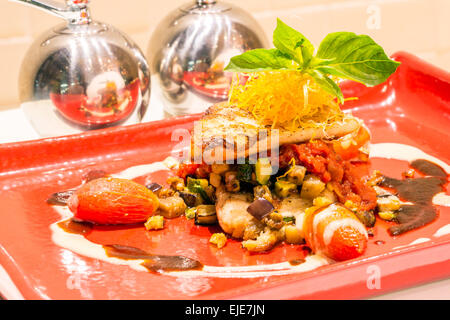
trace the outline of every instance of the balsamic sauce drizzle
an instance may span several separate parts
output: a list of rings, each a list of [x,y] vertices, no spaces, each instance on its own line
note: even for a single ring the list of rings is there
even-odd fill
[[[107,256],[127,260],[143,259],[145,261],[141,264],[151,272],[167,271],[201,270],[203,266],[199,261],[183,256],[155,255],[135,247],[116,244],[109,245],[103,245],[103,247]],[[58,223],[58,226],[68,233],[78,234],[84,236],[91,232],[93,227],[93,224],[86,222],[80,222],[71,218],[62,221]]]
[[[65,231],[69,233],[77,234],[82,235],[86,235],[92,231],[92,227],[93,227],[92,223],[86,222],[77,221],[71,218],[62,221],[57,223],[57,225]]]
[[[183,256],[155,255],[134,247],[115,244],[110,245],[104,245],[103,247],[108,256],[127,260],[134,259],[144,259],[142,265],[150,271],[154,272],[165,271],[173,271],[196,270],[200,270],[204,267],[199,261]]]
[[[63,206],[67,205],[67,202],[70,197],[75,191],[73,190],[67,190],[65,191],[57,192],[50,195],[51,196],[47,199],[47,203],[51,205],[56,205]]]
[[[293,266],[296,266],[302,264],[306,262],[306,260],[304,259],[298,258],[300,259],[294,259],[289,261],[289,264]]]
[[[401,180],[384,176],[380,186],[395,189],[402,200],[412,202],[412,205],[402,205],[397,214],[396,220],[399,224],[388,229],[389,233],[393,236],[399,235],[403,233],[423,226],[433,221],[437,216],[437,211],[432,202],[433,197],[438,193],[444,191],[444,186],[447,182],[447,173],[439,166],[427,160],[419,159],[410,163],[411,167],[425,175],[427,177],[413,178],[409,178]]]

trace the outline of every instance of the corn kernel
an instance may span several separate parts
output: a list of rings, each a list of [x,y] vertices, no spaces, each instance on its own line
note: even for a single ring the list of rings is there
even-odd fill
[[[215,233],[211,235],[209,242],[215,245],[220,249],[220,248],[224,247],[227,241],[227,238],[224,233]]]
[[[285,241],[290,244],[299,244],[303,242],[303,239],[298,228],[292,225],[286,225],[285,228]]]
[[[352,211],[356,211],[358,210],[358,206],[352,201],[350,200],[346,200],[344,204],[344,206],[351,210]]]
[[[184,181],[185,180],[179,177],[169,177],[167,180],[167,182],[171,187],[174,190],[179,191],[183,191],[185,187]]]
[[[330,199],[326,197],[321,196],[319,197],[314,198],[313,203],[314,206],[320,207],[324,207],[330,205],[332,203],[331,199]]]
[[[383,211],[395,211],[400,209],[401,205],[399,198],[393,195],[391,195],[387,197],[382,197],[377,199],[377,205],[380,212]]]
[[[378,213],[378,214],[381,219],[389,221],[394,219],[396,216],[394,212],[390,211],[381,211],[379,212]]]
[[[415,170],[414,169],[410,169],[402,173],[403,177],[406,178],[414,178],[415,172]]]
[[[155,215],[157,216],[152,216],[148,218],[144,225],[147,230],[156,230],[163,229],[164,225],[164,217],[159,215]]]
[[[194,208],[189,208],[185,210],[185,217],[189,220],[194,219],[196,214],[196,207],[192,207]]]

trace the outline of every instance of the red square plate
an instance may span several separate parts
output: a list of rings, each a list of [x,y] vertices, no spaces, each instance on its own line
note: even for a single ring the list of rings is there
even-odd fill
[[[218,267],[228,266],[244,268],[224,276],[183,276],[151,273],[81,255],[56,245],[52,240],[50,225],[61,218],[45,201],[51,193],[72,188],[80,184],[83,175],[93,169],[100,169],[114,174],[131,166],[160,161],[169,155],[176,142],[171,141],[171,133],[178,128],[191,128],[198,115],[150,123],[95,131],[82,134],[0,146],[0,266],[1,291],[6,298],[44,299],[207,299],[230,298],[250,299],[333,298],[362,298],[450,276],[450,234],[441,230],[448,230],[450,222],[450,208],[441,206],[437,220],[421,228],[393,238],[387,232],[388,222],[378,221],[364,257],[357,259],[320,267],[311,271],[288,273],[275,271],[267,273],[248,273],[245,267],[258,271],[262,266],[293,260],[302,256],[298,246],[280,245],[267,254],[248,254],[240,247],[239,242],[230,239],[224,249],[216,249],[207,243],[215,229],[197,226],[184,218],[169,220],[164,230],[148,232],[142,226],[126,227],[96,227],[86,238],[95,243],[132,245],[153,253],[178,254],[199,260],[206,265]],[[416,147],[448,164],[450,160],[450,74],[434,67],[407,53],[398,53],[393,57],[402,63],[398,70],[385,84],[370,89],[350,82],[343,84],[344,95],[360,97],[358,101],[350,101],[345,105],[357,116],[365,120],[373,135],[373,143],[390,142],[407,144]],[[398,178],[407,167],[406,161],[373,158],[371,167]],[[163,179],[155,175],[152,179]]]

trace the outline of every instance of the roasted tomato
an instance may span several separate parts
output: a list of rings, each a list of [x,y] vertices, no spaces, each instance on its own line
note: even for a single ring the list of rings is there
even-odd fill
[[[368,236],[365,227],[351,211],[342,205],[338,204],[331,204],[329,206],[317,209],[312,208],[306,213],[304,223],[306,243],[312,248],[314,252],[322,253],[335,260],[340,261],[356,258],[362,255],[366,249]]]
[[[200,164],[185,163],[181,163],[178,168],[176,175],[184,179],[189,175],[193,175],[197,172],[196,171],[200,166]]]
[[[368,130],[362,125],[355,135],[348,135],[334,141],[332,145],[335,152],[344,160],[349,160],[357,157],[361,154],[360,148],[370,141],[370,134]]]
[[[93,180],[83,185],[71,195],[68,201],[68,205],[73,214],[75,219],[100,224],[128,224],[144,222],[158,209],[159,201],[155,194],[144,186],[130,180],[107,177]]]
[[[306,167],[307,171],[316,175],[325,183],[329,182],[333,178],[332,174],[342,175],[342,172],[335,172],[343,166],[336,161],[335,154],[328,144],[320,140],[316,140],[305,143],[299,144],[290,144],[282,146],[280,152],[280,168],[287,167],[292,158],[294,158],[295,162]],[[329,166],[333,166],[333,170],[329,170]]]
[[[294,159],[296,164],[302,165],[306,167],[307,171],[316,175],[325,183],[330,183],[342,204],[348,200],[352,201],[362,212],[367,212],[373,210],[376,206],[376,195],[375,191],[366,181],[369,174],[368,170],[367,163],[363,161],[353,161],[345,160],[334,150],[333,143],[328,143],[319,140],[300,144],[293,144],[283,145],[280,150],[280,167],[284,168],[288,167],[291,160]],[[366,138],[370,137],[367,130],[362,127],[364,132],[360,135],[360,143],[365,143]]]

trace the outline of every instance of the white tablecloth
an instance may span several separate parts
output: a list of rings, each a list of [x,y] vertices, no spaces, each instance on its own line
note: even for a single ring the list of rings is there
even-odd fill
[[[12,109],[0,112],[0,143],[16,142],[21,141],[29,140],[38,139],[39,137],[31,125],[26,119],[21,108],[16,108]]]
[[[28,106],[24,105],[4,111],[0,112],[0,143],[16,142],[21,141],[37,139],[42,138],[35,130],[25,115],[24,110],[26,107],[30,107],[28,103]],[[150,104],[142,122],[146,122],[164,119],[163,103],[160,91],[153,89],[151,93]],[[75,133],[80,130],[73,129]],[[39,108],[39,104],[34,107]]]

